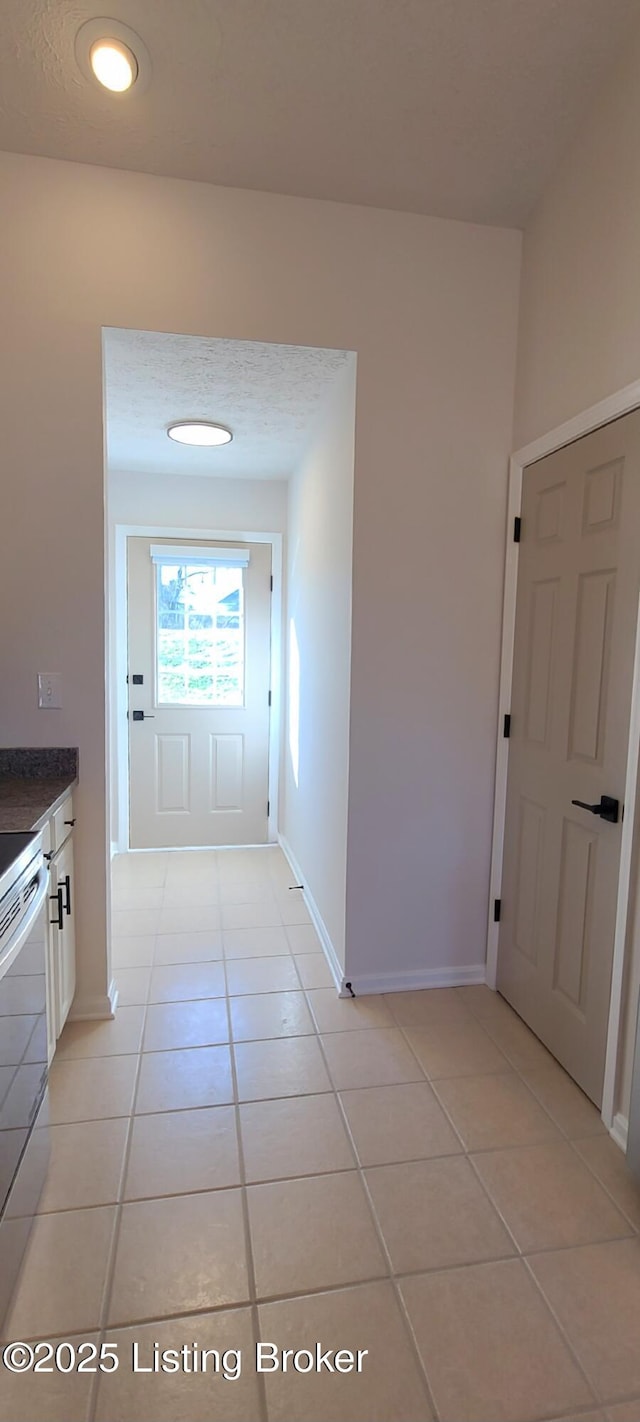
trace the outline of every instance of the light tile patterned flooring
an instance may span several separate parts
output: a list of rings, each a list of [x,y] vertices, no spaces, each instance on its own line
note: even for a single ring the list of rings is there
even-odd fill
[[[114,863],[114,954],[122,1004],[114,1022],[67,1026],[51,1073],[52,1163],[6,1337],[105,1339],[119,1344],[120,1368],[112,1376],[1,1376],[0,1417],[6,1422],[241,1422],[424,1422],[537,1422],[541,1419],[640,1422],[640,1198],[592,1106],[502,1000],[482,987],[338,1001],[315,934],[280,850],[127,855]],[[244,1349],[243,1375],[235,1382],[193,1373],[133,1375],[128,1362],[133,1339],[148,1353],[151,1343]],[[310,1345],[369,1350],[362,1375],[255,1375],[252,1348],[257,1337],[290,1349]]]

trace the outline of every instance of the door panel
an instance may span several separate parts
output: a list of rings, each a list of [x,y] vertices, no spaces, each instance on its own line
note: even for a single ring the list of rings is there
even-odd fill
[[[263,843],[267,841],[271,588],[271,548],[267,544],[233,545],[250,560],[245,568],[223,559],[232,557],[229,544],[193,545],[189,541],[153,542],[153,562],[150,539],[128,539],[130,842],[133,848]],[[133,711],[144,714],[134,720]]]
[[[544,808],[524,798],[520,801],[520,816],[515,915],[515,940],[518,950],[534,964],[537,958],[538,924],[544,837],[545,813]]]
[[[218,811],[238,811],[242,806],[244,771],[244,737],[239,734],[227,734],[223,735],[215,734],[211,736],[210,746],[211,764],[211,808]]]
[[[615,584],[615,570],[581,574],[578,585],[577,613],[568,755],[601,765],[604,751],[606,705]]]
[[[615,925],[621,829],[572,804],[577,799],[596,805],[604,793],[623,801],[640,573],[640,412],[634,412],[524,470],[498,973],[498,988],[595,1102],[601,1104]]]
[[[158,814],[177,812],[190,813],[190,748],[191,736],[184,734],[159,734],[155,732],[156,754],[156,810]]]
[[[555,949],[553,980],[554,989],[564,995],[584,1016],[589,954],[589,936],[598,844],[595,834],[583,826],[565,818],[563,826],[558,899],[558,924]]]
[[[530,624],[528,681],[526,703],[526,732],[529,740],[544,746],[548,742],[553,671],[553,654],[557,604],[558,580],[539,582],[533,586]]]

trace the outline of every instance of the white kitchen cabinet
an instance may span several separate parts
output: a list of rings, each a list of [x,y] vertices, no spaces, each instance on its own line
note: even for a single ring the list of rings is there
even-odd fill
[[[74,912],[75,896],[72,829],[74,823],[72,799],[68,797],[49,822],[50,832],[49,870],[50,874],[49,901],[49,933],[47,963],[47,1029],[49,1062],[53,1056],[57,1040],[62,1032],[74,997],[76,981],[76,960]]]
[[[58,1014],[56,998],[55,945],[55,930],[49,922],[46,945],[46,1012],[47,1034],[47,1061],[51,1064],[56,1048],[58,1032],[57,1030]],[[48,900],[49,918],[51,917],[51,910],[55,908],[55,904]],[[50,873],[50,891],[53,884],[53,878]]]
[[[56,901],[53,905],[57,917],[62,923],[62,927],[51,925],[57,942],[55,957],[55,973],[57,1012],[57,1036],[61,1032],[66,1020],[74,997],[76,981],[76,963],[74,905],[73,840],[70,836],[53,861]]]

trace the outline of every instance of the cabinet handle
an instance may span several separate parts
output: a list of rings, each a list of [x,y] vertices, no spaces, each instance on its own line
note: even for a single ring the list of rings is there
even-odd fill
[[[71,903],[71,885],[70,876],[68,873],[62,882],[65,890],[65,901],[64,908],[67,915],[71,915],[72,910]],[[59,892],[62,893],[62,885]]]
[[[75,817],[69,820],[65,820],[64,823],[65,825],[70,827],[74,827],[76,823],[76,819]]]
[[[57,917],[52,918],[50,922],[61,930],[63,929],[63,892],[62,887],[59,887],[56,894],[50,895],[50,900],[57,903]]]

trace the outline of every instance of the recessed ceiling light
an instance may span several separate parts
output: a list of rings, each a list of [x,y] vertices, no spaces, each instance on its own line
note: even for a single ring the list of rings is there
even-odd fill
[[[96,41],[90,48],[90,64],[96,78],[102,86],[113,92],[119,93],[127,91],[134,84],[138,74],[138,65],[134,53],[125,45],[116,39],[109,38]]]
[[[76,36],[75,51],[78,64],[86,78],[115,94],[123,94],[133,89],[138,93],[146,89],[150,79],[151,65],[149,53],[140,37],[126,25],[119,21],[107,18],[91,19],[82,25]]]
[[[167,433],[172,440],[187,445],[205,447],[215,447],[229,444],[233,438],[231,430],[219,424],[209,421],[192,420],[175,422],[168,426]]]

